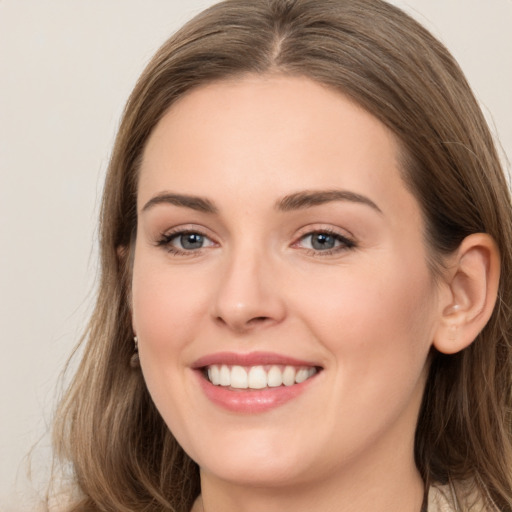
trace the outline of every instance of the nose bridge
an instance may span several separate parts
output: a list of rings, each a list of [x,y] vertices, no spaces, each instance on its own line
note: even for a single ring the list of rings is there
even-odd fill
[[[254,239],[248,238],[234,246],[229,250],[224,263],[223,271],[219,274],[217,291],[213,306],[213,315],[217,321],[235,330],[240,331],[250,330],[263,324],[267,325],[281,321],[285,313],[284,301],[279,289],[276,285],[277,269],[269,250],[263,245],[256,244]]]

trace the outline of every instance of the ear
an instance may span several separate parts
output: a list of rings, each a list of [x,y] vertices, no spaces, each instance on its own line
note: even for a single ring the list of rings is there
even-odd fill
[[[483,233],[476,233],[465,238],[455,253],[449,257],[448,268],[442,287],[445,293],[440,294],[440,320],[434,338],[433,346],[439,351],[446,354],[451,354],[461,351],[473,342],[490,318],[496,302],[500,275],[500,258],[499,251],[492,237]]]

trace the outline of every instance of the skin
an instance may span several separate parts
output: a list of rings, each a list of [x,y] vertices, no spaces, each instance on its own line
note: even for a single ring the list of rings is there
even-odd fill
[[[441,300],[450,294],[434,280],[428,266],[420,206],[401,180],[397,141],[387,127],[341,94],[302,77],[251,76],[211,84],[190,92],[168,111],[150,137],[142,160],[138,196],[139,218],[133,272],[133,328],[138,337],[141,364],[147,386],[160,413],[182,446],[201,468],[202,499],[194,510],[219,511],[420,511],[423,485],[413,460],[414,432],[425,382],[427,357],[446,310]],[[243,353],[262,350],[313,362],[323,369],[299,396],[279,407],[259,414],[238,414],[215,405],[205,396],[191,367],[201,356],[224,351]],[[345,199],[283,212],[275,204],[295,192],[341,190],[364,197],[376,206]],[[164,202],[147,203],[165,192],[205,197],[217,210],[211,213]],[[310,233],[327,231],[351,240],[351,244],[338,243],[335,251],[312,250]],[[206,236],[202,249],[182,249],[179,236],[169,241],[169,233],[195,231]]]

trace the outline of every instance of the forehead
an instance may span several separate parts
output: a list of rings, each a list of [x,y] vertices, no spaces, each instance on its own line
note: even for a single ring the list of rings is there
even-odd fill
[[[399,146],[394,136],[380,121],[339,92],[305,77],[269,76],[251,76],[209,84],[193,90],[171,107],[156,127],[147,143],[142,162],[139,186],[139,201],[148,200],[152,194],[170,189],[177,192],[224,197],[230,192],[242,196],[246,193],[250,198],[267,197],[272,203],[276,196],[288,194],[296,189],[322,189],[341,188],[378,197],[406,194],[399,170]]]

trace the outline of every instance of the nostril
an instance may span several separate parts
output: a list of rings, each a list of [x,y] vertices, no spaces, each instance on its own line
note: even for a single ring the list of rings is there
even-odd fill
[[[268,316],[256,316],[248,319],[240,318],[226,318],[221,315],[215,316],[215,322],[222,326],[227,326],[241,332],[243,331],[250,330],[259,326],[264,326],[272,320],[272,317]]]
[[[225,320],[220,316],[216,316],[215,319],[215,321],[221,324],[226,324]]]
[[[253,324],[262,323],[270,319],[269,318],[269,317],[264,316],[260,316],[251,319],[247,322],[250,324]]]

